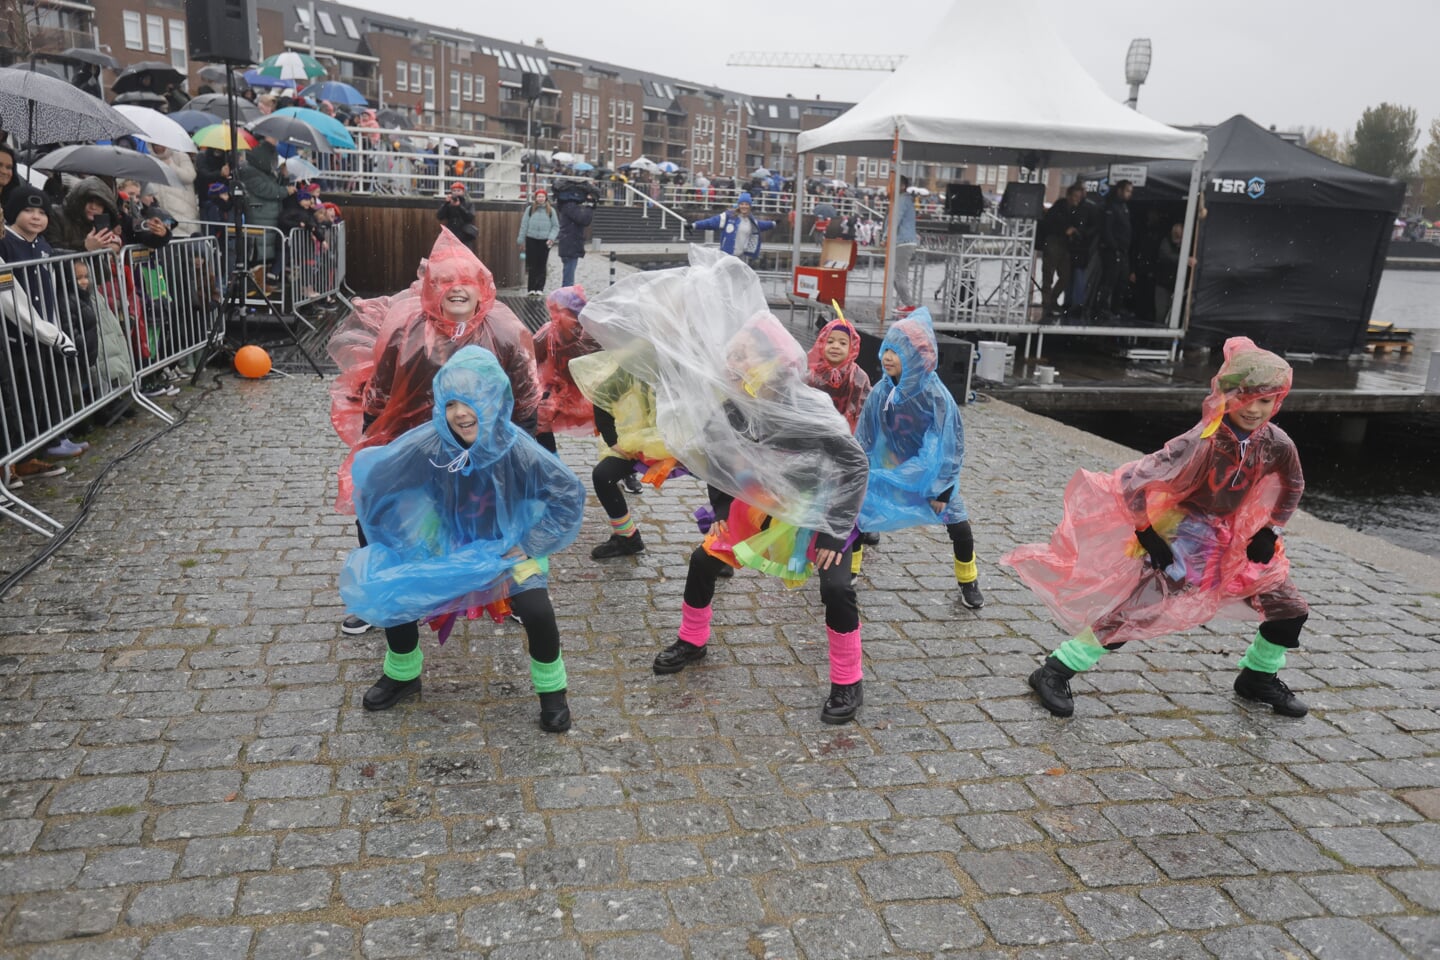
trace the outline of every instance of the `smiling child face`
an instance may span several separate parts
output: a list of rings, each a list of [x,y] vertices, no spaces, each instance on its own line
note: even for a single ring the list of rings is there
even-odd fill
[[[827,336],[822,352],[823,358],[832,365],[838,366],[848,359],[850,348],[850,337],[845,331],[837,329],[833,331]]]
[[[1273,395],[1267,395],[1240,402],[1228,411],[1227,415],[1234,425],[1247,432],[1251,432],[1257,429],[1270,419],[1274,412],[1277,398]]]
[[[469,406],[458,400],[452,400],[447,402],[445,409],[446,421],[455,435],[467,448],[473,445],[478,435],[478,418],[474,410]]]
[[[466,322],[473,318],[478,309],[480,301],[480,288],[476,285],[466,282],[466,278],[457,271],[442,265],[436,268],[428,280],[439,296],[441,309],[447,319],[455,323]]]

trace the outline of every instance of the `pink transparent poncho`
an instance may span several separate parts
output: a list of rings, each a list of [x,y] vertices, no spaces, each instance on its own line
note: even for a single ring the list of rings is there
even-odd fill
[[[1283,541],[1277,541],[1274,558],[1264,565],[1248,559],[1249,540],[1265,526],[1283,526],[1295,512],[1305,485],[1295,444],[1285,432],[1268,420],[1249,434],[1231,424],[1225,413],[1258,397],[1274,397],[1277,412],[1291,385],[1291,370],[1284,360],[1242,337],[1226,341],[1224,363],[1212,381],[1201,421],[1158,451],[1106,474],[1078,470],[1065,489],[1063,518],[1048,544],[1022,545],[1001,558],[1047,606],[1061,627],[1076,635],[1090,628],[1103,646],[1179,632],[1218,617],[1247,621],[1286,619],[1306,614],[1308,607],[1290,577]],[[1152,526],[1168,543],[1177,561],[1165,571],[1154,569],[1134,533]]]
[[[570,370],[570,361],[598,352],[601,346],[580,326],[579,315],[587,303],[583,286],[559,288],[547,296],[546,304],[551,320],[537,331],[534,338],[536,357],[542,395],[539,408],[538,429],[542,432],[589,435],[594,432],[593,405],[576,384]]]
[[[352,449],[340,469],[336,509],[343,513],[353,513],[351,467],[356,450],[388,443],[401,434],[430,420],[433,378],[446,361],[465,345],[477,345],[494,353],[511,382],[515,423],[532,430],[538,415],[540,396],[532,336],[510,309],[497,302],[493,276],[472,251],[443,227],[428,258],[421,264],[417,281],[395,296],[360,301],[334,334],[327,349],[341,370],[331,389],[331,422],[340,438]],[[447,314],[447,307],[461,301],[475,304],[468,319],[456,320]]]
[[[861,347],[861,339],[855,327],[843,317],[837,317],[822,328],[808,355],[807,384],[826,393],[854,432],[862,409],[872,387],[869,376],[856,363]],[[849,338],[849,353],[840,364],[831,363],[824,355],[825,344],[830,335],[836,331],[845,333]]]

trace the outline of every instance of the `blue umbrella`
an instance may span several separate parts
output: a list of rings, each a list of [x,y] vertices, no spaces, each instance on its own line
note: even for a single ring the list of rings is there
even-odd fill
[[[579,172],[587,172],[592,171],[595,169],[594,165],[584,161],[580,161],[571,165],[572,169]]]
[[[325,81],[310,85],[300,92],[301,96],[310,98],[316,101],[326,100],[332,103],[356,106],[368,105],[368,100],[363,94],[351,85],[337,81]]]
[[[296,107],[288,107],[274,111],[277,115],[293,117],[309,124],[324,135],[331,146],[344,149],[356,149],[356,144],[350,132],[336,119],[316,110]]]
[[[183,127],[188,134],[193,134],[201,128],[221,122],[222,118],[211,113],[199,110],[187,110],[168,114],[169,118]]]
[[[677,164],[669,161],[663,161],[658,166],[659,171],[665,173],[676,173],[680,168]]]
[[[243,76],[246,82],[252,87],[275,88],[280,88],[294,86],[294,80],[282,80],[275,77],[261,75],[256,69],[246,70]]]

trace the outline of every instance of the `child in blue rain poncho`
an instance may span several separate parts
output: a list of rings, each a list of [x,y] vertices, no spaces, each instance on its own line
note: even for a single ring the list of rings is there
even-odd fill
[[[570,544],[579,532],[585,495],[580,481],[564,464],[511,422],[512,398],[509,379],[493,354],[472,344],[454,353],[433,379],[434,408],[430,422],[408,431],[387,445],[358,450],[352,468],[357,516],[367,535],[368,545],[352,552],[341,573],[340,590],[349,612],[386,629],[387,648],[383,676],[364,694],[365,709],[382,710],[419,691],[423,655],[419,647],[418,620],[426,619],[440,631],[442,643],[460,612],[474,617],[487,608],[498,618],[511,610],[523,620],[530,652],[532,681],[541,702],[540,726],[554,733],[570,728],[570,718],[557,624],[547,591],[548,556]]]
[[[945,525],[953,546],[955,572],[964,606],[977,610],[985,602],[978,583],[973,534],[959,483],[965,450],[963,421],[953,397],[936,374],[937,347],[929,311],[923,307],[891,325],[880,348],[882,373],[862,408],[856,436],[867,454],[870,466],[868,486],[859,521],[860,529],[872,534],[937,522]]]

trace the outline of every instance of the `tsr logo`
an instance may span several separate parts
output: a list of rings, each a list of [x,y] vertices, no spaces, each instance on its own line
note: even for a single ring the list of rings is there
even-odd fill
[[[1246,180],[1242,179],[1212,178],[1212,192],[1226,194],[1244,194],[1253,199],[1257,199],[1264,195],[1266,184],[1264,179],[1257,176]]]

